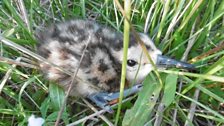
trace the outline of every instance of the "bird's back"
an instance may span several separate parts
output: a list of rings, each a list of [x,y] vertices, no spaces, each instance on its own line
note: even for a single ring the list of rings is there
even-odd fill
[[[119,61],[115,58],[112,52],[121,50],[122,46],[122,35],[110,29],[111,28],[104,27],[93,22],[84,20],[73,20],[54,25],[50,27],[46,30],[38,33],[37,37],[39,42],[38,47],[38,53],[44,57],[50,62],[66,70],[74,73],[78,66],[81,59],[83,52],[84,56],[81,62],[77,76],[82,80],[75,80],[73,84],[71,95],[76,96],[86,96],[93,93],[101,91],[114,91],[118,90],[120,81],[120,70],[121,65]],[[47,79],[57,82],[60,86],[67,90],[70,83],[72,77],[58,70],[54,67],[40,62],[40,66]],[[87,46],[85,51],[86,44]]]

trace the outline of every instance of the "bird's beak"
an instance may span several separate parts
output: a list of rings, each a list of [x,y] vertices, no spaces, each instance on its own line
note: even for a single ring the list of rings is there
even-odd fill
[[[157,58],[157,60],[156,65],[160,68],[169,68],[173,67],[178,68],[189,70],[192,71],[190,70],[194,70],[196,69],[194,65],[184,62],[175,60],[168,57],[162,55],[158,55]]]

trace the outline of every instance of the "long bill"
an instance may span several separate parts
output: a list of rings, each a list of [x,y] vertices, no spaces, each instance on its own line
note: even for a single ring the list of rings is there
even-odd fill
[[[157,59],[156,65],[161,68],[170,68],[174,67],[175,68],[179,68],[189,70],[191,71],[194,70],[192,71],[196,70],[195,66],[191,64],[185,62],[174,60],[176,59],[172,59],[166,56],[160,55],[159,56],[158,54]]]

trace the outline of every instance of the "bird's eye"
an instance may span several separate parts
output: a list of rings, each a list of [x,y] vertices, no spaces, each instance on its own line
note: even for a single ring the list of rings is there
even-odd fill
[[[136,65],[138,63],[134,60],[127,60],[127,65],[132,67]]]

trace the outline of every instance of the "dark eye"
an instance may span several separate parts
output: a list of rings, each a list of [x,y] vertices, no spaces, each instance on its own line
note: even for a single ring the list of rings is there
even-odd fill
[[[134,66],[138,63],[134,60],[127,60],[127,65],[132,67],[133,66]]]

